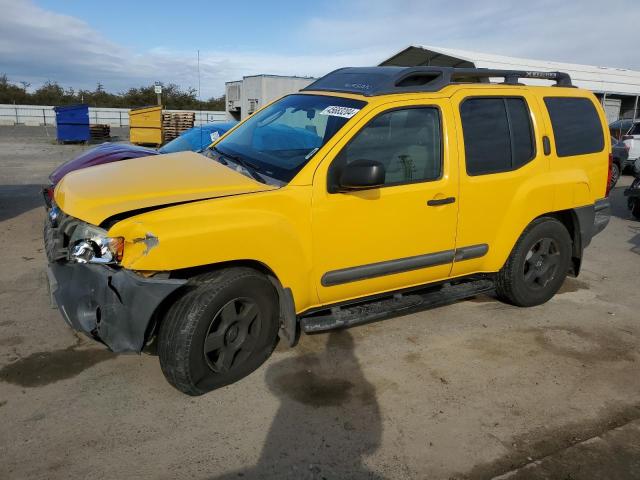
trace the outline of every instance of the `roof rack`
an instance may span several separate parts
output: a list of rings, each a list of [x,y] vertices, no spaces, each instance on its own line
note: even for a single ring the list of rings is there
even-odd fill
[[[506,85],[520,85],[519,80],[523,78],[555,81],[555,87],[572,87],[571,78],[566,72],[556,72],[505,70],[478,68],[427,67],[410,67],[382,66],[380,67],[350,67],[338,69],[324,76],[302,89],[302,91],[326,91],[352,93],[368,96],[399,93],[430,92],[438,91],[448,85],[458,83],[488,83],[490,78],[503,78]]]

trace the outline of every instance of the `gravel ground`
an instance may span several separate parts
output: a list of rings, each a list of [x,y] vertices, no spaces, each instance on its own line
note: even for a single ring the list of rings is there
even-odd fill
[[[339,332],[304,337],[293,351],[281,346],[263,367],[239,383],[198,398],[184,396],[166,384],[155,356],[115,355],[70,330],[48,300],[41,232],[43,216],[39,191],[49,172],[57,165],[88,147],[52,144],[53,131],[33,127],[0,127],[0,416],[0,478],[226,478],[321,479],[366,478],[404,479],[567,478],[640,478],[640,335],[638,281],[640,270],[640,223],[629,218],[621,191],[631,177],[623,177],[612,195],[614,218],[587,250],[581,277],[567,280],[560,293],[546,305],[529,309],[513,308],[487,296]]]

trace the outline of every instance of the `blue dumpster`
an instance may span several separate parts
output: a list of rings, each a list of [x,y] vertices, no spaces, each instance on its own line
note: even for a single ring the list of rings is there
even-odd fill
[[[90,131],[88,105],[84,104],[79,105],[63,106],[54,107],[56,115],[57,137],[57,142],[77,142],[81,141],[88,142],[90,138]]]

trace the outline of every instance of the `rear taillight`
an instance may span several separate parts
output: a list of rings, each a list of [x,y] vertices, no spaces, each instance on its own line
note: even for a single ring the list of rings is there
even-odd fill
[[[608,165],[608,172],[606,184],[606,192],[605,196],[609,196],[609,195],[611,188],[612,171],[613,163],[613,156],[610,152],[609,156]]]
[[[47,207],[51,208],[53,202],[54,196],[54,188],[55,187],[52,186],[48,187],[44,187],[42,192],[43,194],[44,200]]]

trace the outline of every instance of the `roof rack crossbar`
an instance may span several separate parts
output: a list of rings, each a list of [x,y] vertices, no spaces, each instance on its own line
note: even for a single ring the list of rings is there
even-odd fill
[[[553,72],[540,71],[500,70],[496,69],[472,68],[457,68],[451,69],[450,78],[452,83],[457,79],[464,77],[489,78],[504,78],[506,84],[517,84],[519,79],[525,78],[530,79],[538,79],[556,81],[556,86],[567,87],[571,87],[572,85],[570,76],[566,72],[552,71]]]
[[[489,82],[489,78],[503,78],[506,85],[520,85],[519,80],[524,78],[554,81],[557,87],[572,87],[571,78],[567,73],[555,71],[551,72],[490,69],[484,68],[470,68],[436,67],[431,66],[411,67],[383,66],[385,67],[362,67],[338,69],[317,80],[302,90],[311,91],[328,91],[354,93],[369,96],[398,93],[425,92],[433,92],[438,91],[450,84],[469,82],[473,83],[482,82]]]

